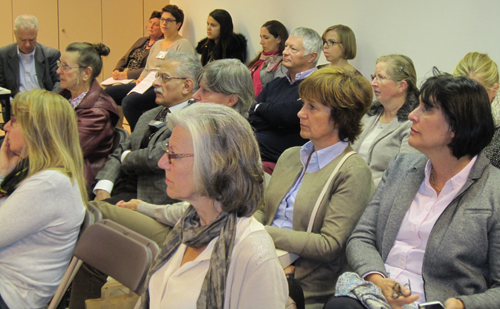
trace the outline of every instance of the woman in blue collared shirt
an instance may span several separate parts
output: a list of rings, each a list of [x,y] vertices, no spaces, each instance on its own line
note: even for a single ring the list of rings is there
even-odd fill
[[[313,73],[300,84],[299,93],[304,103],[299,113],[302,138],[311,140],[301,147],[294,147],[285,151],[279,159],[265,194],[265,207],[256,213],[255,217],[265,225],[277,248],[300,256],[294,263],[295,278],[301,286],[304,292],[306,308],[322,308],[324,303],[334,291],[336,279],[347,267],[344,251],[346,241],[373,194],[373,183],[370,169],[363,159],[355,154],[349,156],[329,183],[330,176],[339,163],[352,149],[349,145],[361,132],[361,119],[372,101],[372,89],[368,81],[363,77],[339,68],[326,68]],[[319,205],[316,216],[311,215],[318,199]],[[325,187],[326,191],[324,198],[318,198]],[[293,268],[286,268],[284,272],[291,273]],[[311,216],[312,224],[308,229]]]

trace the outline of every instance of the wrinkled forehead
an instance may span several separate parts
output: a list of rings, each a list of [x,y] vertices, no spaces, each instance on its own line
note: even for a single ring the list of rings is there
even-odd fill
[[[159,73],[164,73],[169,75],[170,76],[177,76],[177,70],[179,66],[178,62],[171,60],[167,59],[167,60],[162,61],[162,63],[159,70]]]

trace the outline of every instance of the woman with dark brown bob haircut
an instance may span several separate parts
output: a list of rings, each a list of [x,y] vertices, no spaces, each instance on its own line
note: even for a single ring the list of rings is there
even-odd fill
[[[294,147],[287,150],[281,155],[265,192],[265,206],[253,215],[265,225],[277,248],[297,255],[294,265],[295,278],[303,289],[305,298],[306,308],[321,308],[330,295],[334,293],[336,279],[347,267],[344,249],[347,240],[373,194],[373,183],[370,169],[364,160],[352,151],[349,143],[355,140],[361,130],[361,118],[370,106],[373,95],[369,82],[363,77],[339,68],[326,68],[313,73],[303,81],[299,87],[299,93],[304,105],[297,115],[300,119],[301,137],[311,140],[301,147]],[[284,271],[288,274],[293,273],[293,267],[287,267]]]
[[[500,171],[491,165],[483,150],[489,144],[494,132],[494,126],[487,92],[479,83],[466,77],[436,76],[427,80],[421,88],[420,105],[408,116],[412,123],[409,144],[423,154],[397,154],[391,161],[371,201],[348,242],[346,251],[349,264],[356,274],[346,274],[351,283],[345,284],[344,275],[337,285],[337,297],[330,300],[324,308],[365,308],[365,303],[354,298],[358,286],[367,289],[376,284],[381,290],[380,303],[372,304],[378,308],[400,308],[404,305],[440,301],[449,309],[461,309],[498,308],[500,296],[500,260],[500,194],[498,187],[500,180]]]

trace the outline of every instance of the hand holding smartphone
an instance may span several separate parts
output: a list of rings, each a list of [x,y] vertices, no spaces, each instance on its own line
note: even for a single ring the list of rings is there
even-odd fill
[[[440,302],[438,301],[434,301],[432,302],[420,303],[418,307],[424,309],[445,309],[444,305]]]

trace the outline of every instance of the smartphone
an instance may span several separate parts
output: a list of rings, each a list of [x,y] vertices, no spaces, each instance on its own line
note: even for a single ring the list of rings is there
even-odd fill
[[[428,302],[419,304],[418,308],[433,309],[445,309],[444,305],[440,302],[438,301],[434,301],[432,302]]]

